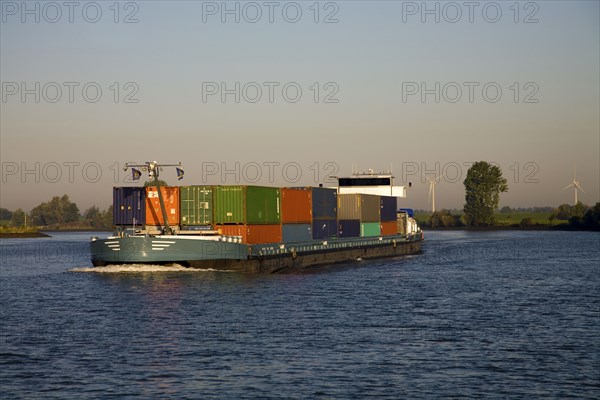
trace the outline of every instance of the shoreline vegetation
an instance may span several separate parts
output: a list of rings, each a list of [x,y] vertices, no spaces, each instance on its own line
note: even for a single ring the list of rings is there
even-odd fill
[[[415,210],[415,218],[423,230],[459,230],[480,231],[503,230],[544,230],[577,231],[600,231],[600,203],[596,203],[592,208],[579,203],[574,206],[564,204],[555,209],[551,207],[544,207],[525,209],[513,209],[505,207],[493,214],[492,222],[486,225],[470,226],[466,223],[463,210],[448,210],[444,209],[434,212],[423,210]]]

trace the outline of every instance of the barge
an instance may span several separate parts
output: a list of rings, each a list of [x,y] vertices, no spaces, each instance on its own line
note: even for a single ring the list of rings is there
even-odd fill
[[[175,226],[170,222],[158,177],[160,169],[167,166],[153,162],[140,165],[127,165],[126,168],[132,168],[134,177],[141,175],[138,168],[148,172],[155,185],[153,198],[162,217],[157,219],[160,225],[136,224],[136,218],[132,219],[132,224],[116,226],[115,234],[105,239],[93,237],[91,241],[91,260],[94,266],[104,266],[112,264],[176,264],[192,268],[226,270],[250,273],[283,273],[298,272],[314,267],[356,260],[419,254],[422,250],[423,234],[413,218],[405,209],[398,211],[394,198],[406,196],[405,187],[393,185],[392,174],[376,174],[371,171],[365,174],[355,174],[350,178],[337,178],[338,185],[333,192],[335,203],[331,208],[329,220],[320,218],[327,217],[323,201],[313,201],[313,209],[306,214],[315,216],[312,224],[305,224],[309,235],[303,239],[296,238],[291,240],[278,236],[267,243],[257,242],[245,231],[256,225],[214,224],[191,229],[182,224]],[[391,217],[389,212],[379,212],[369,205],[375,197],[381,197],[382,208],[384,203],[384,196],[394,204]],[[348,221],[357,223],[362,233],[348,234],[341,231]],[[325,234],[318,232],[322,221],[322,228],[333,226],[336,231]],[[231,198],[224,201],[215,199],[215,209],[221,204],[231,205]],[[280,200],[286,201],[278,194],[276,200],[277,214],[280,210]],[[393,227],[395,221],[396,231],[378,229],[384,225]],[[317,198],[318,188],[303,188],[298,190],[314,190],[313,198]],[[248,210],[248,215],[234,222],[245,222],[251,218]],[[222,212],[226,217],[235,218],[235,212]],[[232,230],[244,231],[243,235],[231,235]],[[244,199],[250,211],[252,198]],[[355,220],[340,220],[340,216],[358,218]],[[211,210],[210,215],[220,215],[218,210]],[[178,166],[178,176],[182,178],[183,170]],[[295,204],[294,214],[303,214],[297,212],[300,206]],[[208,203],[202,203],[202,209],[209,209]],[[373,212],[380,222],[373,222]],[[262,215],[264,211],[258,210],[256,215]],[[369,227],[376,226],[375,232]],[[361,210],[361,198],[364,205]],[[220,190],[225,193],[233,192]]]

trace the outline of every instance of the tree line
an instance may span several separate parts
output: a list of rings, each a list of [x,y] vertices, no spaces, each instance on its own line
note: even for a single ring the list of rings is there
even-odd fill
[[[508,182],[503,176],[500,168],[484,161],[473,163],[463,183],[465,187],[465,203],[462,215],[454,215],[448,210],[435,211],[429,219],[428,224],[432,227],[461,227],[494,226],[496,222],[495,217],[496,212],[507,213],[516,211],[506,206],[498,211],[500,193],[508,191]],[[570,227],[588,229],[600,229],[600,202],[591,207],[586,206],[579,202],[573,206],[564,203],[555,209],[542,208],[522,209],[516,209],[521,212],[552,212],[549,220],[550,224],[555,220],[565,220]],[[525,217],[520,222],[521,227],[536,225],[535,221],[531,218]]]
[[[49,202],[43,202],[34,208],[27,214],[20,208],[12,212],[6,209],[0,209],[0,217],[10,217],[1,219],[10,219],[9,225],[16,228],[28,226],[49,227],[66,227],[81,228],[112,229],[113,209],[112,205],[106,210],[101,210],[96,205],[92,205],[81,214],[78,206],[70,200],[69,196],[65,194],[62,196],[54,196]]]

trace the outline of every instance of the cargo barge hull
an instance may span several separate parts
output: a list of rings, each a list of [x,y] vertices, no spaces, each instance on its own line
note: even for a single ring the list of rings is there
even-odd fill
[[[309,268],[357,260],[409,255],[421,253],[422,247],[422,238],[420,234],[411,236],[397,235],[384,237],[337,239],[329,241],[316,241],[292,243],[282,243],[251,245],[235,242],[233,238],[221,238],[224,240],[203,240],[198,238],[166,235],[158,236],[134,236],[93,240],[91,244],[92,262],[95,266],[138,263],[151,264],[179,264],[192,268],[226,270],[247,273],[290,273],[303,271]]]

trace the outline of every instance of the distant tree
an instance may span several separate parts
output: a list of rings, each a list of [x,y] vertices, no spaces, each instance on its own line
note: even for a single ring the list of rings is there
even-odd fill
[[[442,210],[434,212],[431,216],[429,220],[429,226],[434,227],[454,227],[462,225],[460,216],[452,215],[450,211],[443,208]]]
[[[580,202],[579,202],[573,206],[570,211],[570,216],[568,219],[570,225],[577,226],[583,225],[583,219],[586,212],[588,208]]]
[[[88,221],[92,227],[98,228],[102,227],[103,223],[103,215],[99,208],[97,206],[93,205],[91,207],[84,211],[83,218]]]
[[[500,209],[500,213],[510,213],[514,210],[508,206],[505,206]]]
[[[16,210],[16,211],[12,213],[12,217],[10,221],[10,225],[13,227],[23,227],[25,224],[25,212],[20,208]]]
[[[0,220],[10,220],[12,217],[12,212],[5,208],[0,208]]]
[[[520,225],[522,227],[524,227],[536,225],[535,221],[531,218],[530,217],[526,217],[521,220]]]
[[[593,207],[588,209],[585,213],[583,217],[583,225],[588,228],[592,228],[596,229],[600,228],[600,202],[597,202]]]
[[[45,226],[64,223],[74,222],[79,220],[79,210],[76,204],[71,202],[68,195],[64,194],[62,197],[54,196],[49,202],[43,203],[32,209],[31,213],[32,223],[39,226]]]
[[[500,193],[508,191],[508,186],[507,181],[502,175],[501,169],[484,161],[474,163],[468,171],[464,182],[466,193],[466,203],[464,207],[465,217],[468,226],[473,226],[490,225],[494,223],[494,213],[498,206]]]
[[[110,205],[107,210],[102,213],[102,227],[108,229],[110,229],[113,225],[113,205]]]
[[[571,206],[568,204],[561,204],[559,207],[554,210],[550,217],[551,220],[557,219],[558,220],[568,220],[571,215]]]

